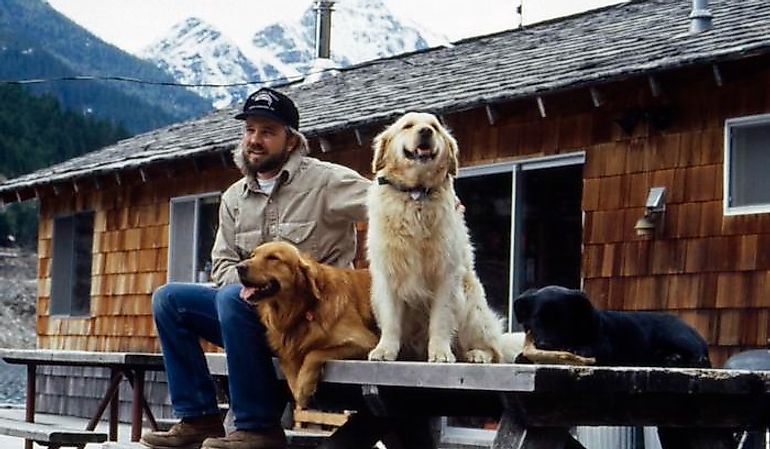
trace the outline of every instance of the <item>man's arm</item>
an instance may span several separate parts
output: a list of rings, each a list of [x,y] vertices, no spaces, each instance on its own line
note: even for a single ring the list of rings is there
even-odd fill
[[[364,177],[354,170],[347,167],[341,167],[332,171],[333,175],[329,177],[327,188],[329,190],[326,196],[327,202],[328,213],[333,216],[352,222],[367,221],[366,198],[368,189],[371,184],[370,180]]]
[[[241,283],[234,265],[241,261],[236,248],[235,239],[235,218],[234,213],[231,207],[227,202],[225,194],[221,199],[219,210],[219,225],[212,251],[212,277],[215,283],[219,286],[228,284]]]

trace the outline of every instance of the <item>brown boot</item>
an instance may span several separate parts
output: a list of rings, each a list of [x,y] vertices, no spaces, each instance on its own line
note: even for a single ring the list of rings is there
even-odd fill
[[[204,441],[201,449],[287,449],[287,441],[283,429],[278,426],[268,428],[257,430],[236,430],[226,437],[222,438],[209,438]]]
[[[167,431],[151,431],[146,433],[142,436],[140,441],[143,445],[153,449],[198,449],[203,441],[210,437],[217,437],[226,435],[221,418],[218,414],[216,415],[210,415],[194,418],[187,418],[175,424]]]

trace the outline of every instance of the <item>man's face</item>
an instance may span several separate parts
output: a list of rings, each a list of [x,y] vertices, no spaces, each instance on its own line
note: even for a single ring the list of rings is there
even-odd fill
[[[282,123],[265,117],[255,116],[245,118],[245,126],[242,141],[243,158],[247,168],[252,174],[267,178],[277,175],[283,165],[288,158],[295,145],[294,138]]]

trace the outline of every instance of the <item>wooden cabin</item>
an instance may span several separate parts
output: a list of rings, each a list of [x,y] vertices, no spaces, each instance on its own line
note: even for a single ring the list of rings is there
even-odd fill
[[[317,82],[280,86],[301,108],[301,129],[311,139],[312,156],[345,164],[369,176],[372,137],[406,110],[430,111],[440,116],[460,142],[462,168],[456,183],[477,252],[477,268],[493,305],[515,327],[510,301],[525,288],[555,283],[584,289],[597,307],[618,310],[655,310],[675,313],[697,328],[709,343],[713,364],[720,367],[729,355],[745,349],[767,347],[770,330],[770,3],[763,0],[714,0],[708,4],[714,26],[700,33],[690,33],[690,3],[682,0],[648,0],[627,3],[543,23],[347,68]],[[239,176],[230,158],[242,130],[231,109],[140,135],[87,155],[0,184],[0,195],[5,203],[36,198],[40,204],[39,251],[38,347],[45,348],[158,351],[150,308],[151,291],[168,280],[206,282],[209,251],[213,238],[219,194]]]

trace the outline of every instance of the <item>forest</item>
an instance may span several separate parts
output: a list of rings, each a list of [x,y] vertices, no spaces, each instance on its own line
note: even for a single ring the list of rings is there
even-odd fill
[[[129,132],[122,125],[98,119],[88,114],[83,114],[64,109],[52,94],[34,95],[21,86],[10,84],[0,84],[0,182],[41,169],[98,149],[130,136]],[[0,246],[17,245],[34,248],[37,234],[37,206],[33,200],[22,203],[5,204],[0,211]]]

